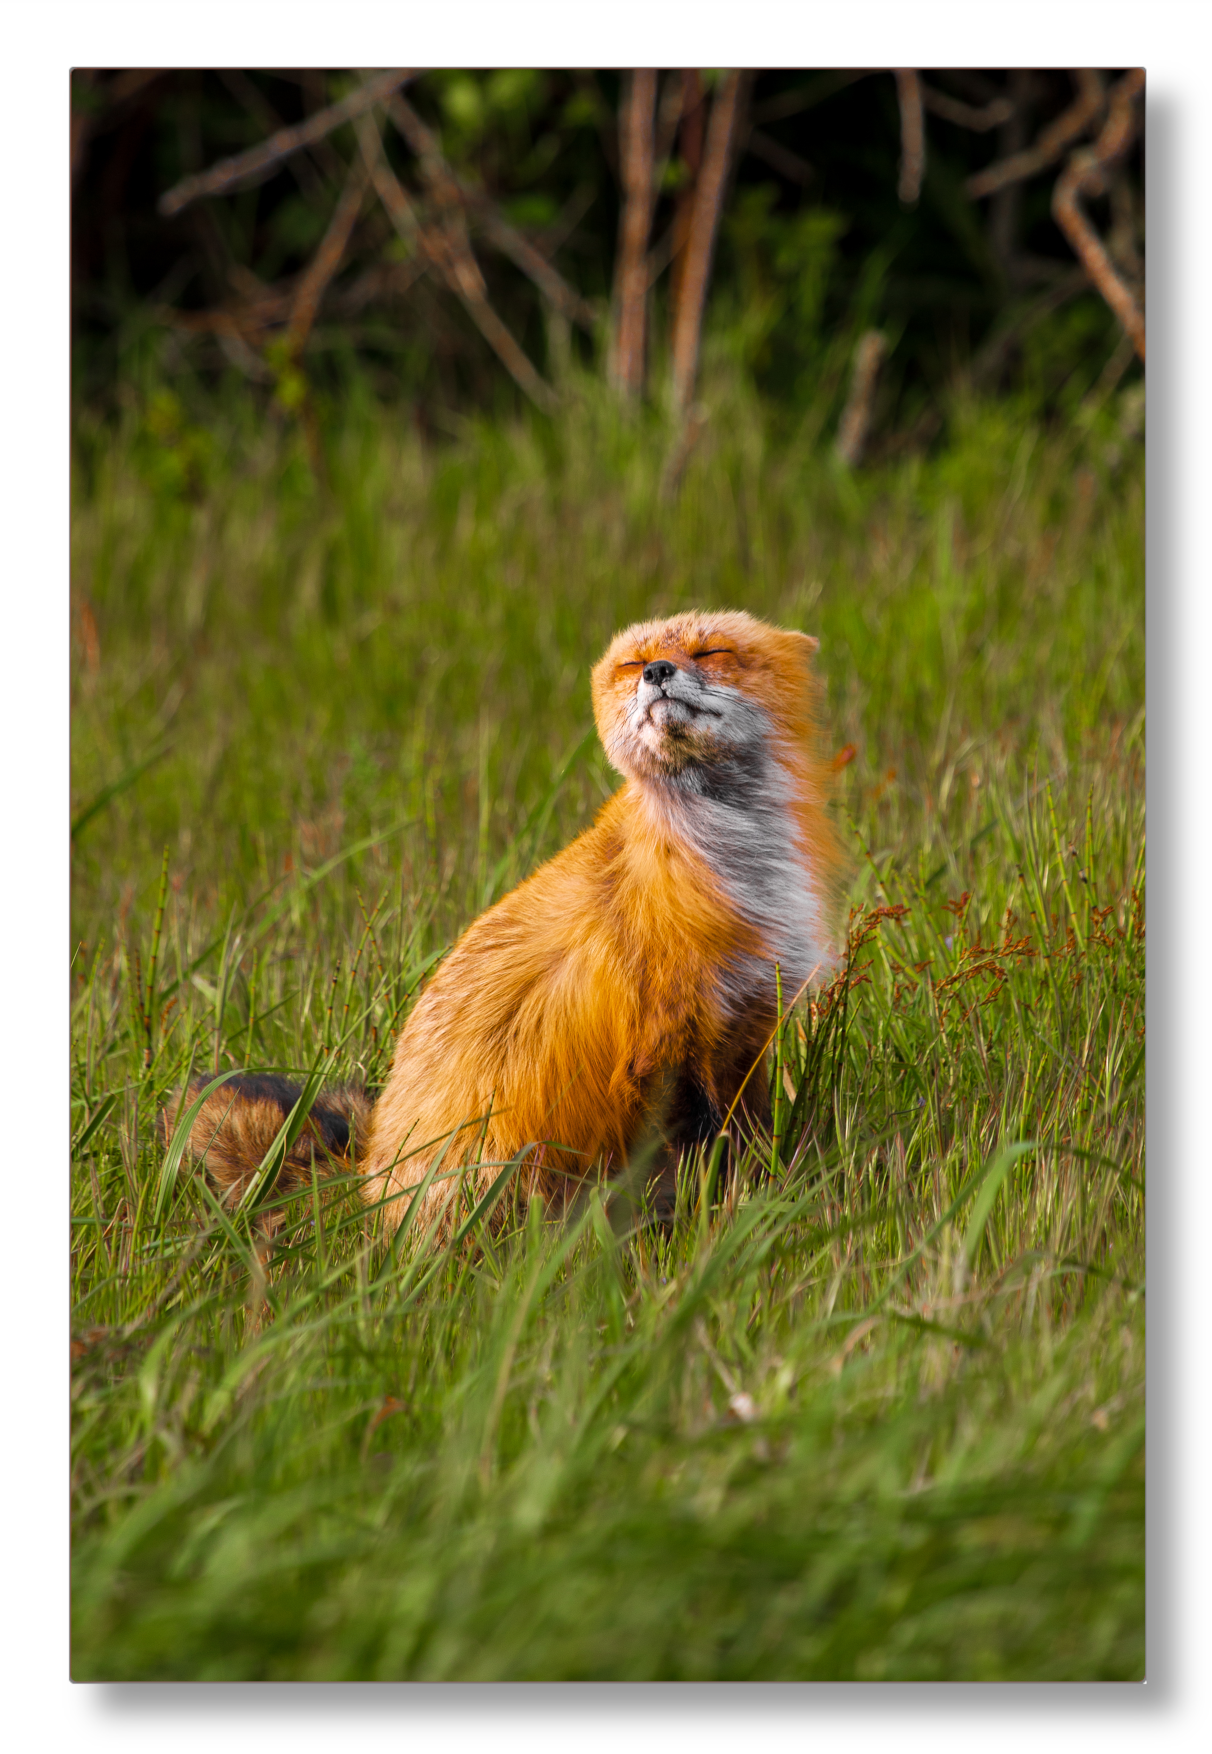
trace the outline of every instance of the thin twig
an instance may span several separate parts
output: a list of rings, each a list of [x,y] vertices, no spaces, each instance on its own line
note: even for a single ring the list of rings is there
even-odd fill
[[[1131,146],[1137,131],[1136,99],[1144,93],[1145,71],[1139,68],[1130,70],[1112,90],[1107,122],[1092,148],[1075,153],[1057,181],[1052,202],[1053,213],[1090,278],[1131,339],[1142,362],[1145,358],[1145,316],[1079,204],[1079,196],[1105,194],[1109,185],[1108,171]]]
[[[227,359],[239,370],[252,381],[262,383],[272,382],[274,375],[259,356],[244,339],[233,320],[225,327],[216,325],[214,329],[215,339]]]
[[[897,68],[895,74],[901,122],[901,157],[897,196],[903,205],[916,206],[920,196],[925,169],[925,133],[921,82],[915,69]]]
[[[653,190],[655,198],[661,191],[681,120],[687,88],[683,75],[675,71],[666,75],[658,106],[654,145]]]
[[[1061,157],[1066,148],[1081,136],[1101,115],[1106,99],[1104,83],[1100,74],[1094,69],[1078,69],[1075,75],[1078,86],[1078,98],[1042,132],[1033,146],[996,162],[967,179],[964,189],[972,199],[981,199],[1012,183],[1031,177]]]
[[[840,423],[836,447],[837,454],[850,468],[856,467],[860,461],[867,442],[879,369],[886,352],[886,339],[880,331],[870,330],[861,337],[856,348],[851,385]]]
[[[170,307],[157,307],[157,320],[187,333],[215,335],[221,342],[235,341],[240,352],[234,362],[261,381],[273,376],[249,347],[247,336],[262,346],[265,332],[286,322],[295,296],[294,288],[266,287],[241,306],[184,312]],[[429,263],[418,253],[404,262],[378,262],[363,271],[344,290],[326,295],[326,305],[336,316],[356,316],[376,300],[404,295],[425,271]]]
[[[1053,283],[1026,303],[1012,311],[972,358],[969,368],[969,381],[975,387],[992,381],[1001,369],[1012,349],[1026,332],[1045,316],[1062,306],[1083,291],[1088,283],[1081,269],[1074,268],[1057,276]]]
[[[397,233],[410,248],[420,253],[431,268],[440,269],[441,263],[429,237],[404,189],[387,164],[378,127],[370,116],[359,119],[357,127],[360,149],[373,184]]]
[[[505,218],[486,192],[467,183],[449,164],[441,150],[440,143],[410,103],[397,92],[386,105],[389,118],[421,162],[424,175],[441,183],[447,198],[457,196],[497,248],[525,273],[558,311],[590,332],[596,325],[596,316],[592,308],[564,279],[545,256]]]
[[[559,400],[535,369],[489,301],[483,277],[467,239],[461,209],[449,208],[443,228],[422,226],[410,201],[386,160],[378,128],[369,113],[358,120],[359,141],[374,186],[398,234],[408,244],[421,252],[452,289],[522,391],[541,409],[549,413]]]
[[[472,191],[468,196],[470,207],[485,235],[522,273],[526,274],[559,314],[589,332],[595,330],[597,319],[593,307],[564,280],[545,255],[509,222],[487,196]]]
[[[647,253],[654,203],[653,177],[656,74],[653,69],[636,69],[628,76],[620,117],[620,162],[625,196],[621,212],[615,303],[616,323],[611,354],[610,378],[625,398],[636,399],[642,394],[644,381],[647,295],[649,282]]]
[[[807,161],[759,129],[750,129],[743,150],[765,162],[788,180],[805,186],[816,176],[813,168]]]
[[[425,263],[415,256],[404,262],[384,262],[374,264],[362,272],[345,288],[330,298],[329,305],[333,312],[345,316],[357,316],[368,306],[382,299],[399,298],[408,291],[425,271]]]
[[[338,270],[361,207],[367,183],[367,172],[364,162],[357,160],[352,164],[332,218],[319,247],[297,286],[291,308],[287,332],[288,349],[295,358],[301,353],[314,322],[325,290]]]
[[[317,112],[302,123],[281,130],[257,146],[218,162],[206,171],[185,178],[159,198],[158,211],[164,217],[172,217],[198,198],[220,193],[267,174],[285,158],[322,139],[344,123],[358,117],[419,74],[419,69],[397,69],[375,76],[339,102]]]
[[[974,132],[985,132],[1008,121],[1015,110],[1010,98],[1003,97],[996,98],[979,108],[952,97],[921,82],[922,100],[925,108],[945,120]]]
[[[591,178],[582,180],[568,197],[555,219],[545,226],[534,228],[540,243],[533,245],[521,233],[516,233],[525,248],[537,251],[538,261],[555,277],[555,281],[580,309],[587,323],[596,322],[597,312],[593,305],[584,300],[567,285],[551,266],[551,257],[569,238],[598,198],[598,188]],[[468,197],[474,206],[478,197],[476,190],[469,190]],[[503,221],[509,231],[514,229]],[[566,314],[576,314],[571,308]]]
[[[252,298],[239,305],[190,311],[169,307],[159,307],[157,314],[160,319],[185,332],[238,334],[246,343],[250,335],[259,345],[265,330],[279,325],[286,320],[294,296],[293,289],[266,289],[264,296]]]
[[[151,67],[130,69],[115,74],[100,89],[107,101],[110,113],[117,106],[123,103],[160,77],[167,69]]]
[[[697,182],[673,338],[673,400],[675,411],[683,416],[692,401],[697,373],[704,308],[712,258],[735,136],[741,86],[741,72],[732,69],[725,74],[712,103],[702,167]]]
[[[1131,363],[1135,352],[1133,337],[1125,331],[1119,338],[1115,347],[1101,371],[1099,377],[1083,399],[1079,409],[1080,416],[1088,422],[1098,413],[1118,386]]]
[[[219,76],[226,87],[243,106],[260,128],[271,134],[281,130],[287,125],[245,72],[239,69],[219,69]],[[325,193],[326,181],[308,154],[292,154],[289,161],[291,172],[305,197],[314,200]]]

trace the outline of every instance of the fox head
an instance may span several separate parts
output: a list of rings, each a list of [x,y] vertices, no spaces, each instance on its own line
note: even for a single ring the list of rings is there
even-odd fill
[[[814,684],[809,661],[819,642],[803,633],[776,629],[739,610],[714,613],[689,611],[664,620],[637,623],[618,634],[591,673],[596,725],[607,755],[615,769],[636,781],[710,790],[712,773],[741,770],[769,754],[793,759],[808,739],[813,715]]]

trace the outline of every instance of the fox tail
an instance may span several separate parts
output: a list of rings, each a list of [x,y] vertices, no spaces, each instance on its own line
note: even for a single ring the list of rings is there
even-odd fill
[[[203,1169],[227,1206],[236,1205],[256,1174],[304,1086],[275,1074],[237,1074],[230,1077],[205,1099],[191,1127],[186,1151]],[[320,1092],[284,1160],[275,1187],[284,1194],[312,1184],[313,1172],[325,1176],[349,1172],[364,1155],[374,1100],[355,1083],[328,1086]],[[181,1109],[194,1101],[211,1079],[205,1073],[171,1096],[161,1115],[161,1136],[166,1142],[172,1138]]]

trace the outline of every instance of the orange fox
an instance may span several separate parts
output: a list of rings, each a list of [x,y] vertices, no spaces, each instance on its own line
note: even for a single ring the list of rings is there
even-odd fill
[[[381,1203],[394,1228],[435,1157],[443,1158],[419,1216],[424,1227],[449,1201],[462,1165],[484,1193],[505,1162],[524,1152],[520,1187],[560,1204],[593,1173],[621,1169],[639,1138],[659,1131],[668,1171],[680,1150],[713,1137],[733,1107],[751,1122],[766,1119],[769,1091],[759,1062],[776,1024],[776,964],[785,998],[833,972],[832,918],[841,856],[827,806],[829,771],[816,750],[815,639],[771,627],[742,612],[688,613],[632,626],[616,637],[591,676],[595,718],[606,754],[625,779],[589,829],[467,928],[416,1004],[398,1040],[390,1076],[366,1124],[366,1102],[348,1089],[323,1101],[347,1117],[367,1203]],[[190,1136],[196,1153],[208,1143],[225,1184],[244,1185],[260,1160],[251,1137],[229,1143],[242,1081],[236,1078],[210,1098]],[[317,1104],[317,1136],[332,1155],[333,1118]]]

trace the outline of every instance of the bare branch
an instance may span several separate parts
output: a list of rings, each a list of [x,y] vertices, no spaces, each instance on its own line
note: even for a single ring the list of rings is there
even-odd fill
[[[1112,90],[1107,122],[1092,148],[1074,153],[1055,185],[1052,204],[1053,214],[1097,290],[1114,312],[1143,362],[1146,353],[1145,318],[1135,298],[1117,271],[1108,252],[1079,206],[1079,196],[1105,194],[1109,185],[1108,171],[1125,154],[1137,133],[1136,99],[1144,93],[1145,71],[1139,68],[1129,71]]]
[[[398,298],[407,293],[425,271],[426,265],[421,258],[415,256],[404,262],[382,262],[374,264],[359,274],[348,286],[333,294],[329,302],[335,314],[352,317],[358,315],[368,306],[387,298]]]
[[[244,312],[219,309],[199,312],[183,312],[171,307],[159,307],[156,314],[161,321],[174,329],[193,335],[208,334],[213,336],[228,359],[249,378],[258,382],[272,382],[273,375],[260,355],[249,344],[244,335],[245,326],[255,326]],[[280,310],[285,311],[284,299]]]
[[[895,73],[901,121],[901,160],[898,184],[898,198],[904,205],[913,206],[919,201],[925,168],[925,139],[922,88],[917,72],[912,69],[896,69]]]
[[[703,315],[712,256],[735,137],[742,75],[734,69],[726,73],[713,99],[702,166],[697,181],[673,337],[673,401],[676,412],[684,415],[691,403],[697,374]]]
[[[1076,74],[1079,90],[1077,99],[1043,131],[1033,146],[997,162],[967,179],[964,189],[972,199],[981,199],[1012,183],[1026,179],[1060,158],[1067,147],[1080,137],[1101,115],[1106,100],[1103,79],[1095,69],[1080,69]]]
[[[384,101],[403,84],[417,77],[420,70],[394,70],[374,77],[339,102],[315,113],[304,122],[281,130],[255,147],[219,162],[206,171],[183,179],[159,199],[158,210],[164,217],[171,217],[199,198],[220,193],[266,175],[285,158],[322,139],[339,126],[365,113],[375,104]]]
[[[111,107],[121,104],[161,76],[165,70],[156,68],[134,68],[118,73],[107,82],[104,88],[104,93]]]
[[[281,130],[285,125],[279,115],[248,76],[240,69],[219,69],[219,76],[226,87],[253,119],[268,135]],[[290,155],[289,162],[291,172],[305,196],[312,199],[325,194],[327,180],[321,175],[311,157],[306,153]]]
[[[437,269],[461,302],[520,389],[542,410],[550,413],[559,400],[535,369],[508,328],[490,304],[483,277],[468,242],[460,208],[448,209],[442,229],[423,226],[406,194],[386,160],[379,131],[369,113],[358,120],[359,141],[371,178],[391,221],[404,241],[424,254],[430,264]]]
[[[985,132],[1008,121],[1013,113],[1014,106],[1010,99],[1003,97],[996,98],[979,108],[952,97],[921,82],[922,100],[925,108],[943,119],[974,132]]]
[[[620,120],[620,159],[625,196],[620,219],[620,234],[616,286],[616,321],[610,375],[622,395],[635,399],[642,393],[644,380],[646,315],[648,284],[647,247],[654,205],[653,175],[656,72],[650,69],[636,69],[628,76]]]
[[[574,189],[555,218],[547,224],[534,229],[540,241],[532,246],[524,236],[521,240],[526,247],[536,249],[540,260],[550,269],[550,259],[572,234],[598,198],[598,190],[591,178],[584,178]],[[576,294],[556,273],[556,279],[570,296],[583,307],[587,321],[595,318],[595,308]]]
[[[565,281],[546,256],[509,222],[489,199],[472,194],[469,201],[473,214],[486,237],[531,280],[558,313],[591,333],[596,326],[596,315],[592,306]]]
[[[991,382],[1003,368],[1013,348],[1040,320],[1084,291],[1088,283],[1081,269],[1076,267],[1056,276],[1050,285],[1016,308],[1011,309],[971,359],[968,375],[973,387]]]
[[[184,312],[165,305],[157,308],[157,319],[186,334],[213,334],[223,346],[232,341],[239,346],[241,369],[267,382],[273,376],[253,348],[263,346],[269,331],[286,323],[298,297],[298,286],[267,286],[257,283],[246,286],[246,303],[230,307]],[[357,316],[370,304],[407,293],[429,265],[419,251],[405,262],[374,263],[341,291],[327,294],[326,303],[339,316]]]
[[[377,126],[368,115],[358,121],[357,131],[363,158],[377,193],[395,229],[404,242],[421,254],[432,267],[441,267],[438,259],[430,250],[429,241],[413,206],[401,184],[391,171],[382,149],[382,142]]]
[[[326,289],[339,267],[361,207],[367,182],[367,173],[364,163],[356,161],[351,167],[332,218],[315,256],[305,271],[296,290],[289,318],[287,340],[292,355],[300,354],[313,325]]]
[[[597,323],[593,309],[563,278],[546,257],[502,215],[487,193],[466,183],[446,161],[437,138],[406,99],[397,94],[387,103],[388,116],[421,162],[428,180],[438,179],[445,187],[448,199],[452,191],[461,199],[493,244],[532,280],[558,312],[591,332]]]

